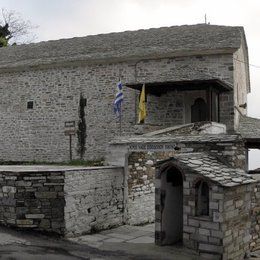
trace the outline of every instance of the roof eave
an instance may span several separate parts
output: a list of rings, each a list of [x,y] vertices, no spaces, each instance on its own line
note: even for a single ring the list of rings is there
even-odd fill
[[[48,67],[63,67],[77,65],[107,64],[108,63],[134,62],[145,60],[153,60],[169,58],[182,57],[188,56],[207,55],[229,54],[233,54],[238,48],[232,47],[233,48],[228,47],[224,48],[215,49],[195,50],[182,50],[174,51],[172,50],[159,53],[154,52],[145,54],[140,53],[140,54],[121,56],[110,56],[99,58],[94,58],[87,55],[83,55],[75,57],[54,57],[51,59],[29,60],[17,62],[14,64],[12,63],[8,64],[0,65],[0,72],[18,71],[32,69],[44,69]]]

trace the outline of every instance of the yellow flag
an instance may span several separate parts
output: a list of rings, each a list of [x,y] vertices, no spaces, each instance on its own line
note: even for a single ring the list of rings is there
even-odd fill
[[[146,110],[145,95],[145,83],[142,88],[142,89],[139,102],[139,123],[142,123],[146,117]]]

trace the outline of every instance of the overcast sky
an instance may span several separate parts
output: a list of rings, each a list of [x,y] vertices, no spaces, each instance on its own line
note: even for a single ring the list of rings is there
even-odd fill
[[[248,115],[254,117],[260,118],[260,0],[169,0],[0,0],[0,7],[20,12],[24,18],[29,20],[39,27],[34,31],[37,35],[37,41],[65,38],[118,31],[131,30],[146,28],[177,25],[188,24],[204,23],[204,15],[207,14],[207,19],[211,24],[226,25],[235,25],[244,26],[246,34],[249,51],[249,57],[250,63],[259,67],[250,66],[251,86],[251,94],[248,95]],[[254,156],[254,164],[255,166],[256,156],[260,157],[260,153]],[[260,167],[260,163],[256,166]]]

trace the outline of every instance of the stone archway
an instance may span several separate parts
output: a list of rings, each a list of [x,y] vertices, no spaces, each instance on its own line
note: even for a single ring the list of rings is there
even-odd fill
[[[156,188],[157,189],[155,197],[156,205],[156,222],[160,221],[160,230],[156,229],[160,233],[156,232],[156,243],[162,245],[170,245],[182,242],[183,232],[183,174],[178,168],[173,165],[167,165],[166,167],[162,167],[162,169],[158,176],[159,181],[157,181]]]

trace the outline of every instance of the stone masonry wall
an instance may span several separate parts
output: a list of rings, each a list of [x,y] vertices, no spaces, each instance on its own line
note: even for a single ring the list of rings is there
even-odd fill
[[[21,166],[22,170],[16,170],[15,166],[6,166],[13,169],[8,171],[3,165],[0,172],[0,224],[13,226],[24,229],[31,229],[48,232],[53,232],[60,235],[73,236],[109,228],[123,223],[124,203],[124,177],[123,168],[119,167],[97,167],[79,168],[57,167],[53,166],[44,168],[35,166]]]
[[[152,95],[147,95],[147,117],[145,120],[145,124],[161,125],[161,127],[164,127],[176,125],[180,125],[185,123],[185,110],[184,97],[181,92],[167,92],[167,93],[159,96],[159,97]]]
[[[247,63],[239,62],[241,61],[245,61],[245,54],[243,49],[243,45],[241,43],[241,47],[235,52],[233,56],[234,60],[234,105],[238,107],[240,111],[245,115],[247,114],[247,108],[244,108],[238,106],[243,104],[247,103],[247,94],[250,88],[249,84],[250,84],[247,73]],[[238,127],[239,119],[239,113],[236,108],[234,111],[235,113],[235,129],[239,128]]]
[[[129,155],[128,160],[128,193],[127,214],[127,218],[126,223],[133,225],[137,225],[152,222],[154,221],[155,213],[154,211],[155,207],[155,188],[154,184],[155,176],[155,165],[157,161],[163,160],[173,156],[175,152],[134,152]]]
[[[195,217],[195,192],[194,187],[189,186],[194,182],[194,176],[186,176],[186,180],[184,183],[184,202],[184,234],[183,232],[184,245],[199,251],[201,256],[207,257],[211,254],[215,255],[216,259],[243,259],[245,255],[249,250],[249,245],[251,238],[250,230],[251,224],[251,218],[250,214],[251,208],[251,194],[253,185],[247,185],[231,188],[224,188],[212,184],[209,199],[209,218],[201,217]]]
[[[206,259],[231,259],[233,260],[244,259],[245,254],[249,251],[249,244],[251,240],[250,227],[251,229],[251,196],[253,191],[254,185],[250,184],[229,188],[220,186],[195,173],[191,170],[185,172],[183,184],[183,245],[199,252],[200,256]],[[155,222],[156,234],[155,238],[157,244],[161,244],[166,236],[167,230],[162,230],[162,213],[163,207],[161,204],[162,197],[161,184],[161,174],[160,169],[157,169],[156,176],[156,203]],[[207,182],[209,187],[209,216],[196,216],[196,183],[202,180]]]
[[[118,74],[119,66],[94,65],[92,66],[81,66],[75,67],[25,71],[0,74],[0,122],[1,127],[0,160],[25,161],[65,161],[69,160],[69,137],[64,134],[66,121],[75,121],[76,127],[79,119],[78,111],[80,92],[87,100],[87,105],[85,109],[87,126],[86,155],[86,159],[93,159],[103,157],[107,141],[117,134],[118,124],[115,119],[112,105],[116,91],[116,83],[118,80]],[[134,111],[133,102],[133,90],[128,88],[124,90],[125,99],[124,104],[124,117],[123,128],[126,133],[131,128],[129,124],[134,123],[134,114],[127,111]],[[72,138],[73,158],[77,159],[77,139],[75,135]],[[119,67],[128,71],[123,73],[127,78],[127,74],[132,72],[130,67],[126,69],[127,65],[123,65]],[[27,101],[33,101],[34,105],[33,109],[27,109]]]
[[[231,54],[221,55],[195,56],[164,59],[113,64],[85,65],[81,64],[64,67],[50,67],[46,69],[27,69],[19,71],[0,72],[0,125],[1,129],[0,148],[0,160],[17,161],[69,161],[69,137],[64,134],[66,121],[75,121],[76,127],[78,120],[78,109],[80,93],[87,99],[86,111],[87,133],[86,150],[85,159],[96,159],[104,156],[109,141],[118,134],[119,123],[115,119],[112,106],[116,91],[116,84],[120,76],[123,83],[158,82],[182,80],[194,80],[203,79],[200,73],[207,75],[206,79],[218,77],[231,83],[233,82],[233,73],[229,69],[232,58]],[[137,91],[124,87],[124,97],[122,127],[123,134],[134,134],[134,126],[137,122],[137,114],[136,107],[138,95]],[[233,107],[232,92],[221,94],[221,110],[220,121],[227,124],[232,129],[233,116],[230,111]],[[176,124],[176,117],[169,112],[169,116],[165,118],[161,117],[159,123]],[[77,158],[77,137],[72,136],[73,159]],[[33,101],[33,109],[27,109],[27,101]]]
[[[183,225],[183,244],[189,248],[195,249],[199,252],[202,257],[209,257],[209,255],[214,255],[209,259],[220,259],[223,252],[222,241],[223,235],[221,231],[221,224],[219,220],[219,215],[223,210],[223,188],[216,185],[212,183],[208,183],[210,188],[209,197],[209,216],[196,216],[195,209],[195,184],[200,178],[193,174],[185,174],[186,178],[183,184]]]
[[[24,229],[24,228],[33,229],[50,232],[54,232],[61,235],[64,233],[64,204],[65,204],[63,188],[64,182],[64,172],[0,172],[0,223],[4,225],[9,225]]]
[[[249,252],[249,246],[251,242],[252,237],[250,233],[251,225],[251,198],[253,191],[254,185],[245,185],[234,188],[225,189],[224,192],[224,205],[223,203],[225,213],[219,215],[219,222],[222,222],[221,230],[223,234],[223,244],[224,250],[223,255],[223,259],[230,259],[239,260],[244,258],[245,254]]]
[[[123,168],[119,167],[93,167],[82,170],[67,171],[65,175],[65,184],[64,188],[66,205],[65,210],[65,236],[76,236],[81,234],[93,232],[109,228],[123,224],[124,208],[124,183]]]
[[[210,143],[183,143],[177,144],[178,149],[169,151],[134,151],[129,153],[128,158],[127,177],[128,175],[128,190],[127,223],[132,224],[140,224],[154,221],[154,196],[155,166],[156,162],[167,159],[173,156],[177,153],[196,152],[209,152],[221,158],[227,163],[234,167],[245,169],[245,150],[243,146],[243,142],[235,142],[228,143],[224,142]],[[156,144],[145,144],[153,146],[160,145],[160,143]]]
[[[223,188],[211,182],[199,175],[190,171],[185,171],[183,186],[183,233],[182,237],[184,246],[190,248],[199,252],[200,256],[206,259],[222,259],[223,248],[222,245],[223,234],[221,228],[221,220],[220,215],[223,210]],[[155,236],[156,243],[160,245],[166,236],[167,230],[162,230],[162,215],[163,207],[161,204],[163,193],[161,189],[161,181],[162,175],[158,167],[156,174],[156,203],[155,207],[156,211],[155,227],[156,231]],[[196,202],[195,200],[196,196],[195,186],[197,182],[203,180],[207,182],[209,186],[209,216],[196,216]]]
[[[258,182],[255,186],[253,191],[252,194],[252,209],[251,216],[251,233],[252,237],[250,245],[250,249],[251,251],[255,251],[260,249],[260,232],[259,234],[260,228],[260,182]]]
[[[186,81],[191,80],[197,80],[215,78],[219,78],[233,85],[234,78],[233,77],[233,59],[232,55],[212,55],[204,56],[196,55],[198,56],[183,57],[179,57],[153,61],[140,61],[136,66],[136,81],[140,83],[149,82],[165,82],[182,80]],[[227,125],[227,130],[232,130],[234,127],[234,108],[233,91],[229,92],[220,93],[220,122]],[[166,102],[166,108],[169,104],[173,104],[173,106],[169,108],[168,116],[162,113],[161,116],[160,123],[164,124],[164,119],[167,126],[169,125],[169,118],[173,117],[176,119],[171,121],[172,125],[177,124],[182,121],[178,112],[184,108],[178,106],[174,109],[174,102]],[[156,105],[155,101],[156,98],[152,98],[153,102],[153,105],[160,109],[163,104],[159,98]],[[147,123],[156,121],[152,116],[147,115]],[[147,103],[147,107],[149,107],[150,103]],[[178,102],[180,99],[178,96]]]
[[[246,165],[246,149],[245,149],[243,141],[238,141],[236,142],[208,142],[204,147],[203,143],[199,144],[192,144],[191,146],[192,151],[197,152],[201,152],[206,151],[210,152],[210,153],[226,163],[230,164],[232,167],[239,168],[245,170],[247,170]]]
[[[147,95],[147,116],[145,120],[145,125],[157,125],[161,127],[161,128],[166,127],[183,124],[191,122],[191,107],[194,103],[195,99],[199,98],[203,98],[205,102],[207,102],[206,91],[200,91],[170,91],[166,93],[159,96]],[[232,129],[233,120],[232,115],[234,114],[233,103],[233,92],[225,92],[220,94],[219,103],[220,101],[220,116],[219,121],[226,124],[228,131]]]

